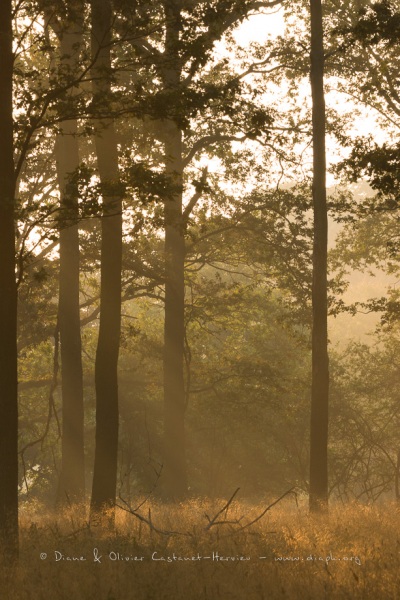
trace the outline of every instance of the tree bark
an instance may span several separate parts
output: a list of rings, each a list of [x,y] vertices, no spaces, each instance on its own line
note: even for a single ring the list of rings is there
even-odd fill
[[[400,480],[400,449],[398,449],[396,457],[395,476],[395,498],[397,502],[400,502],[400,484],[399,486]]]
[[[183,164],[182,131],[173,120],[165,120],[162,125],[162,132],[165,156],[165,170],[170,186],[170,192],[164,203],[165,237],[165,312],[164,335],[164,461],[163,466],[164,492],[168,498],[183,498],[187,492],[187,478],[185,436],[185,417],[184,346],[185,327],[184,316],[184,275],[185,239],[182,198],[183,188]],[[164,88],[167,94],[177,90],[180,83],[180,69],[178,52],[180,11],[178,2],[166,2],[165,6],[166,26],[165,53],[165,67],[163,71]]]
[[[12,113],[13,69],[12,34],[12,11],[11,0],[3,0],[0,4],[0,188],[0,319],[1,326],[0,347],[0,532],[3,554],[14,557],[18,552],[18,405],[17,382],[17,293],[15,271],[15,177],[13,155],[13,118]]]
[[[58,500],[63,503],[84,502],[85,488],[83,372],[82,365],[79,296],[79,278],[80,268],[78,218],[78,188],[74,176],[79,166],[79,145],[77,135],[77,120],[72,118],[61,123],[61,131],[56,140],[56,152],[57,170],[60,193],[60,259],[58,316],[61,346],[62,402],[62,460],[58,496]],[[72,23],[61,35],[61,66],[73,69],[77,62],[76,57],[81,41],[82,34],[77,25]]]
[[[118,399],[118,360],[120,341],[121,313],[122,228],[122,198],[119,179],[117,141],[113,120],[109,118],[98,122],[97,132],[95,136],[98,169],[102,186],[103,207],[101,253],[101,283],[99,335],[96,355],[95,372],[96,402],[96,431],[94,471],[91,504],[91,517],[94,518],[105,509],[109,509],[111,522],[113,523],[117,481],[119,416]],[[103,97],[110,97],[111,85],[109,74],[111,74],[111,57],[110,52],[112,12],[109,0],[92,0],[92,55],[97,58],[92,71],[94,76],[93,89],[95,102]]]
[[[312,188],[314,220],[313,268],[312,301],[313,320],[312,327],[312,382],[310,448],[310,511],[315,512],[327,510],[328,500],[328,466],[327,461],[328,427],[329,375],[327,317],[327,264],[328,228],[326,187],[325,110],[324,81],[324,57],[322,11],[321,0],[310,0],[311,32],[311,68],[310,75],[312,99],[313,174],[313,183]]]
[[[182,212],[182,133],[172,122],[169,128],[169,135],[165,143],[165,152],[167,157],[166,172],[172,185],[176,190],[165,203],[165,311],[164,334],[164,468],[165,490],[168,497],[175,498],[184,497],[187,491],[185,428],[185,411],[186,407],[184,375],[184,337],[185,333],[184,310],[184,269],[185,249],[184,226]]]

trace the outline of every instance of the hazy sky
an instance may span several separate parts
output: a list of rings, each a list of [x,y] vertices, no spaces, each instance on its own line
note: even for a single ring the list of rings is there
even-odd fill
[[[283,9],[278,10],[267,14],[261,14],[253,16],[246,20],[239,28],[235,37],[239,43],[244,44],[253,41],[261,43],[261,42],[265,41],[266,37],[272,34],[279,35],[283,34],[285,26],[283,15]]]

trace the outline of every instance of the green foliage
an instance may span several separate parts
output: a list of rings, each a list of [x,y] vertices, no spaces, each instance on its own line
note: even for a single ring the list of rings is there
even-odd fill
[[[339,356],[334,356],[331,421],[331,457],[332,489],[342,500],[347,501],[353,498],[374,501],[383,494],[388,495],[398,494],[398,489],[394,491],[398,470],[398,431],[399,399],[397,382],[399,374],[396,358],[399,349],[398,326],[393,331],[381,337],[375,346],[353,343]]]
[[[354,40],[359,41],[365,46],[386,44],[390,46],[397,44],[400,32],[400,15],[397,4],[389,0],[385,0],[381,2],[374,2],[369,6],[360,9],[358,21],[355,26],[350,29],[344,30],[344,34],[350,34]]]
[[[376,211],[394,211],[398,209],[398,196],[400,180],[400,145],[390,145],[386,143],[379,145],[373,142],[372,138],[366,139],[362,138],[358,138],[355,142],[349,157],[339,165],[338,171],[344,172],[350,181],[355,182],[362,178],[367,180],[373,190],[377,191],[377,196],[369,204],[370,212]]]

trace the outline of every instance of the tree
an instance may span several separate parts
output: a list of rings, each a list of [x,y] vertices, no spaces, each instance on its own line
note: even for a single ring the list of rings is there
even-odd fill
[[[311,402],[310,447],[310,511],[315,512],[327,509],[328,495],[328,463],[327,459],[328,435],[329,366],[328,353],[327,317],[328,313],[327,298],[327,267],[328,225],[326,191],[325,105],[324,88],[324,54],[322,8],[321,0],[310,0],[311,50],[310,56],[311,62],[310,76],[312,100],[313,180],[312,188],[314,219],[313,272],[312,299],[313,318],[312,333],[312,379]]]
[[[335,32],[346,49],[346,56],[351,56],[351,61],[343,59],[337,61],[336,72],[345,77],[349,91],[359,104],[372,108],[387,140],[378,144],[376,136],[368,135],[346,140],[351,149],[349,156],[337,165],[337,171],[344,179],[353,183],[362,180],[367,181],[375,194],[368,190],[368,198],[359,201],[348,208],[349,225],[344,231],[338,253],[343,255],[354,267],[373,265],[390,273],[397,273],[399,246],[398,213],[399,208],[398,195],[400,180],[400,147],[397,140],[400,123],[400,101],[397,84],[400,72],[399,52],[397,43],[400,31],[400,14],[398,3],[386,0],[358,8],[350,23],[339,22]],[[383,311],[382,322],[386,324],[396,322],[399,313],[398,293],[395,286],[389,290],[389,297],[370,300],[367,305],[369,311]],[[362,239],[367,241],[368,252],[362,251]]]
[[[367,179],[373,189],[387,197],[395,192],[398,182],[399,147],[395,140],[399,131],[400,101],[397,86],[400,70],[399,54],[397,41],[400,33],[400,12],[397,3],[390,0],[385,0],[360,7],[358,1],[353,5],[346,6],[347,10],[335,20],[334,34],[339,48],[343,52],[337,52],[335,59],[330,67],[332,73],[342,78],[339,89],[350,95],[357,103],[373,109],[373,113],[381,126],[388,134],[388,140],[382,144],[377,143],[372,135],[355,138],[345,137],[348,146],[352,148],[350,156],[339,164],[338,171],[345,172],[351,181],[355,181],[362,176]]]
[[[398,4],[389,0],[383,0],[362,5],[357,1],[346,3],[343,10],[337,12],[334,18],[332,30],[338,51],[328,67],[343,80],[339,84],[339,90],[349,95],[358,102],[372,108],[387,126],[398,129],[398,119],[400,115],[400,100],[397,90],[397,81],[399,74],[398,39],[400,31],[400,14]]]
[[[224,61],[217,65],[212,65],[212,51],[215,43],[254,11],[279,4],[279,2],[198,2],[195,7],[190,3],[169,0],[155,5],[154,27],[140,39],[132,37],[132,45],[142,65],[156,74],[144,94],[142,79],[138,76],[135,82],[138,92],[137,107],[153,125],[155,136],[161,141],[164,167],[164,190],[159,194],[164,206],[165,322],[164,353],[164,458],[163,479],[166,496],[183,497],[187,490],[185,447],[185,413],[186,409],[184,368],[185,360],[185,240],[188,224],[200,198],[204,198],[207,189],[207,170],[194,180],[195,193],[189,197],[190,180],[198,175],[200,168],[193,168],[193,162],[201,155],[229,152],[231,142],[268,137],[267,131],[273,120],[272,110],[258,106],[248,98],[241,97],[243,75],[231,74]],[[164,51],[158,50],[161,42]]]
[[[205,495],[222,494],[224,489],[240,484],[245,495],[279,493],[285,480],[289,485],[295,481],[306,490],[308,447],[308,398],[310,359],[309,349],[311,278],[311,253],[310,198],[306,192],[259,190],[245,197],[224,199],[222,195],[215,195],[197,210],[188,227],[185,264],[185,387],[187,408],[185,417],[187,467],[191,493]],[[162,382],[160,367],[162,360],[162,303],[151,299],[136,302],[123,310],[131,317],[124,322],[124,341],[122,353],[121,402],[121,464],[122,498],[133,498],[136,490],[152,489],[161,460]],[[158,236],[146,238],[149,244],[159,245]],[[150,250],[144,247],[142,256],[150,256]]]
[[[98,169],[101,183],[101,192],[103,200],[103,211],[101,222],[100,324],[95,366],[96,408],[96,424],[95,457],[91,503],[91,515],[94,519],[103,509],[111,509],[111,521],[113,521],[116,493],[117,478],[119,411],[118,406],[118,360],[120,341],[121,313],[122,228],[122,196],[119,178],[117,141],[113,118],[98,119],[95,139]],[[93,103],[103,108],[111,97],[111,38],[112,10],[110,0],[91,0],[92,15]]]
[[[15,186],[13,128],[13,62],[12,5],[11,0],[6,0],[0,4],[0,132],[1,145],[0,176],[0,318],[1,325],[0,346],[0,534],[4,545],[14,554],[18,552],[18,406],[17,383],[17,295],[15,272]]]
[[[369,502],[375,502],[381,495],[389,493],[398,500],[400,499],[399,480],[399,402],[398,381],[399,371],[396,359],[399,349],[398,324],[387,332],[381,332],[372,343],[351,342],[343,352],[332,356],[332,373],[331,400],[332,426],[330,434],[332,445],[330,456],[330,487],[333,493],[343,501],[362,498]]]
[[[164,443],[165,477],[167,485],[167,494],[173,497],[183,497],[187,491],[186,453],[184,420],[185,416],[184,349],[184,273],[185,248],[183,213],[183,162],[182,131],[176,121],[171,119],[162,123],[162,137],[165,155],[165,171],[170,183],[171,195],[165,199],[164,208],[165,230],[165,313],[164,336]],[[180,85],[181,71],[179,56],[180,21],[181,17],[178,3],[168,1],[163,4],[166,22],[165,39],[165,65],[162,70],[165,93],[174,93]]]
[[[58,325],[60,333],[61,357],[62,415],[62,461],[58,496],[61,502],[83,501],[85,492],[84,435],[84,408],[81,345],[79,289],[80,262],[78,221],[79,221],[77,173],[80,164],[77,120],[73,114],[73,99],[74,93],[73,89],[68,91],[67,109],[66,120],[61,123],[55,142],[58,182],[60,193],[60,263]],[[60,77],[67,79],[75,78],[75,70],[79,62],[79,51],[82,44],[82,15],[80,3],[70,2],[67,7],[67,14],[64,22],[54,24],[54,16],[51,21],[60,41]]]

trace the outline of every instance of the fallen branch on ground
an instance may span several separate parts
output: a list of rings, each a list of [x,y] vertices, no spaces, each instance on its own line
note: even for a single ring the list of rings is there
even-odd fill
[[[227,512],[231,504],[238,492],[240,488],[237,488],[226,504],[216,514],[212,519],[206,514],[205,515],[209,523],[204,529],[207,531],[211,529],[211,527],[218,525],[237,525],[237,528],[232,527],[231,534],[240,532],[250,527],[263,518],[267,512],[284,498],[290,494],[294,495],[297,502],[297,494],[294,486],[281,495],[281,496],[269,505],[255,518],[242,526],[241,523],[244,517],[243,516],[238,519],[231,520],[227,520]],[[218,517],[225,512],[225,520],[217,521]]]
[[[212,519],[206,514],[205,515],[208,521],[208,525],[204,529],[206,531],[210,530],[212,526],[227,524],[239,524],[243,517],[237,520],[231,521],[227,521],[227,514],[229,507],[237,494],[241,488],[237,488],[228,501],[216,514]],[[225,519],[222,521],[217,521],[217,518],[225,511]]]

